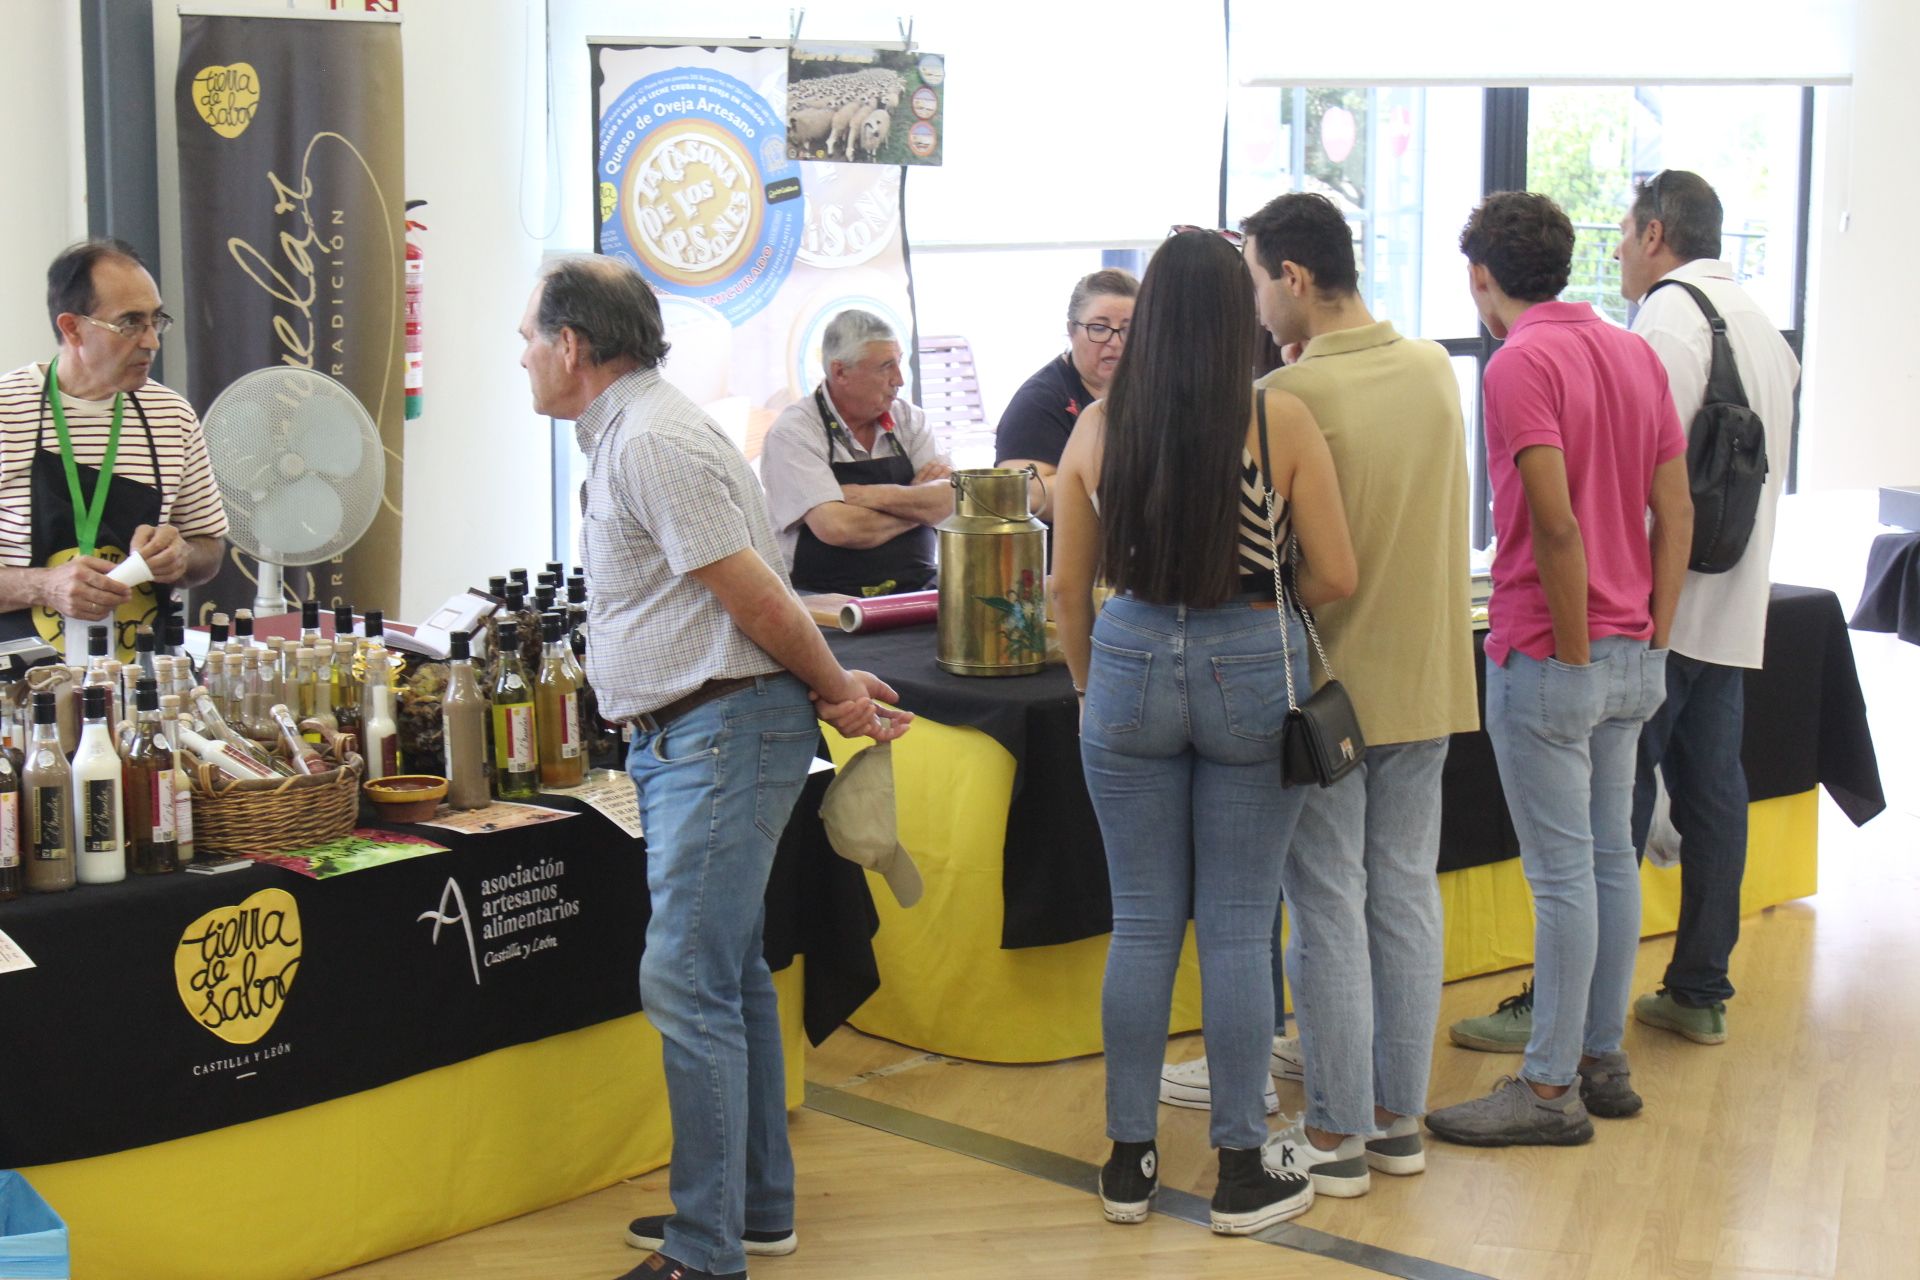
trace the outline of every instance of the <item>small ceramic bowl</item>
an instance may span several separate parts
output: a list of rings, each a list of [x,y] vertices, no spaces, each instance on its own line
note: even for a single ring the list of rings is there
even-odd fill
[[[418,822],[432,817],[449,788],[448,778],[432,775],[394,775],[365,783],[362,790],[378,805],[381,818],[386,821],[403,823]]]

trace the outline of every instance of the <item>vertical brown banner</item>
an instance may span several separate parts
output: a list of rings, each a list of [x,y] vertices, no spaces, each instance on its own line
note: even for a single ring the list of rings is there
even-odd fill
[[[287,596],[391,609],[398,606],[403,486],[403,136],[401,30],[397,20],[217,16],[183,13],[176,88],[189,398],[203,416],[224,387],[245,373],[271,366],[309,367],[339,380],[357,396],[378,425],[386,452],[385,501],[371,529],[342,559],[286,573]],[[195,596],[197,617],[251,603],[256,564],[235,551],[218,580]]]

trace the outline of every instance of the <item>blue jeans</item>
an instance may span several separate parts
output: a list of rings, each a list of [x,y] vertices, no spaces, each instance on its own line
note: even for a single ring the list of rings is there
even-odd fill
[[[1511,651],[1505,665],[1487,668],[1486,721],[1534,901],[1536,921],[1533,1027],[1521,1072],[1528,1081],[1553,1087],[1573,1084],[1582,1053],[1598,1055],[1621,1047],[1640,924],[1639,871],[1630,832],[1636,756],[1641,727],[1665,699],[1665,650],[1650,650],[1645,641],[1615,636],[1593,640],[1590,665],[1580,668]]]
[[[1632,826],[1634,848],[1644,851],[1653,808],[1656,766],[1666,779],[1674,825],[1682,838],[1680,911],[1673,954],[1662,984],[1680,1004],[1702,1008],[1724,1002],[1735,993],[1729,978],[1730,957],[1740,932],[1740,896],[1747,849],[1749,796],[1742,757],[1745,671],[1672,654],[1666,666],[1666,702],[1647,723],[1640,737]]]
[[[1443,921],[1437,878],[1443,768],[1450,742],[1444,738],[1370,747],[1361,766],[1332,788],[1311,788],[1280,874],[1291,920],[1290,956],[1301,1045],[1305,1060],[1307,1123],[1336,1134],[1373,1132],[1375,1105],[1401,1116],[1424,1114],[1443,972]]]
[[[776,675],[690,711],[658,733],[635,732],[626,766],[637,790],[646,840],[647,877],[652,908],[639,975],[643,1009],[661,1036],[673,1141],[670,1190],[675,1212],[666,1225],[664,1251],[678,1261],[712,1273],[744,1270],[743,1230],[786,1230],[794,1224],[794,1171],[788,1142],[782,1041],[775,992],[763,953],[764,897],[778,839],[805,781],[819,733],[806,688],[791,676]]]
[[[1158,1078],[1167,1038],[1173,983],[1189,914],[1195,923],[1201,972],[1204,1032],[1212,1086],[1212,1146],[1251,1150],[1266,1139],[1264,1101],[1275,1016],[1271,935],[1279,897],[1279,867],[1306,794],[1280,785],[1279,739],[1288,708],[1278,613],[1240,602],[1208,609],[1155,605],[1117,596],[1105,606],[1094,628],[1082,742],[1083,767],[1105,845],[1112,892],[1114,924],[1102,993],[1108,1136],[1115,1141],[1150,1141],[1156,1134]],[[1295,681],[1302,697],[1307,691],[1305,632],[1291,621]]]

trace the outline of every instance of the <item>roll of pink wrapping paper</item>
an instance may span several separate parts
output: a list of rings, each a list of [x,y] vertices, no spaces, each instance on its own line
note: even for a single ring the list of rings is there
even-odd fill
[[[933,622],[937,619],[939,592],[935,589],[853,601],[843,606],[840,613],[839,625],[844,632],[854,633],[884,630]]]

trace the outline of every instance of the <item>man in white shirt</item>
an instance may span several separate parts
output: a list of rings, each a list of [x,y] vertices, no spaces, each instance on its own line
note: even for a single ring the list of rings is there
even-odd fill
[[[788,406],[774,422],[763,445],[760,474],[774,528],[794,586],[800,591],[872,596],[932,587],[938,563],[934,526],[953,512],[952,477],[922,410],[897,396],[903,383],[901,346],[887,323],[869,312],[851,309],[833,317],[823,336],[824,377],[813,393]]]
[[[1654,802],[1654,769],[1664,776],[1682,846],[1682,896],[1674,951],[1659,992],[1641,997],[1634,1005],[1636,1019],[1709,1045],[1725,1041],[1724,1002],[1734,994],[1727,968],[1739,931],[1739,901],[1746,854],[1748,793],[1742,762],[1744,671],[1762,666],[1776,508],[1788,471],[1799,365],[1775,323],[1736,281],[1731,266],[1720,259],[1723,210],[1714,189],[1695,173],[1669,169],[1638,185],[1616,255],[1621,263],[1623,296],[1641,305],[1630,327],[1653,347],[1666,368],[1675,408],[1688,431],[1704,400],[1712,358],[1709,321],[1687,289],[1661,282],[1683,281],[1700,289],[1724,320],[1745,397],[1764,425],[1768,472],[1752,533],[1742,558],[1724,574],[1688,572],[1671,633],[1666,702],[1645,727],[1640,744],[1633,821],[1634,847],[1644,850]]]

